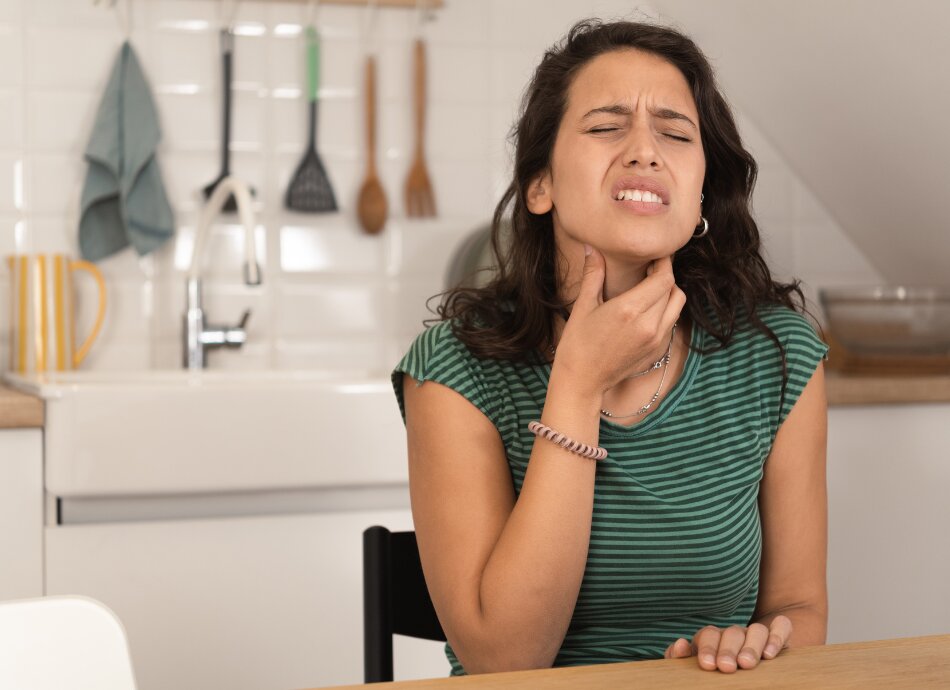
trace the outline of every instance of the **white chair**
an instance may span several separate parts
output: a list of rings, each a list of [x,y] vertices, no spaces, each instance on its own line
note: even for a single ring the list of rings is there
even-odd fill
[[[52,596],[41,598],[0,602],[0,688],[14,690],[135,690],[135,683],[125,631],[117,616],[101,602],[83,596]]]

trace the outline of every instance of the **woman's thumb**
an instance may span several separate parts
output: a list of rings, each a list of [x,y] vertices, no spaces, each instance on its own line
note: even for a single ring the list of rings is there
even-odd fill
[[[605,263],[601,253],[589,245],[584,244],[585,258],[582,278],[577,301],[586,303],[593,307],[603,302],[603,288],[605,272]]]

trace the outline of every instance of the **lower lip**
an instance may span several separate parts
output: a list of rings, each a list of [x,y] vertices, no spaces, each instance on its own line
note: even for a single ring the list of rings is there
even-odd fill
[[[642,215],[656,215],[667,211],[667,205],[662,203],[645,202],[641,201],[625,200],[615,200],[617,204],[621,205],[624,209]]]

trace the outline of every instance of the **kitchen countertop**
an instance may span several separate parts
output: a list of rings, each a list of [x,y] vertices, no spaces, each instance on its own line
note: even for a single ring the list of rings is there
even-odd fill
[[[29,428],[42,427],[44,423],[44,402],[39,398],[15,390],[0,381],[0,429],[7,428]]]
[[[950,375],[931,375],[923,376],[850,374],[829,370],[826,376],[827,399],[830,407],[861,405],[932,403],[950,403]],[[44,403],[41,399],[14,389],[7,384],[0,382],[0,428],[23,428],[42,427],[44,423]]]
[[[829,406],[869,405],[883,404],[950,403],[950,375],[923,375],[919,376],[899,375],[887,375],[847,374],[835,371],[828,371],[826,379],[827,398]]]

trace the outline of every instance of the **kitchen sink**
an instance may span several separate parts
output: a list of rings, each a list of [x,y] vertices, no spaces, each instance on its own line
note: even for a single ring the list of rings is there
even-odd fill
[[[364,380],[374,376],[371,372],[355,370],[217,370],[158,369],[152,370],[118,371],[71,371],[24,374],[5,373],[4,377],[11,385],[47,399],[62,392],[65,387],[152,385],[225,386],[261,382],[296,384],[318,381]]]
[[[27,375],[5,374],[8,384],[45,399],[44,455],[47,492],[60,497],[98,497],[298,489],[403,484],[407,481],[405,434],[388,374],[361,371],[297,370],[222,371],[151,370],[147,371],[80,371]]]

